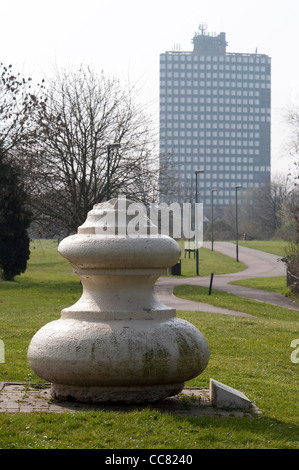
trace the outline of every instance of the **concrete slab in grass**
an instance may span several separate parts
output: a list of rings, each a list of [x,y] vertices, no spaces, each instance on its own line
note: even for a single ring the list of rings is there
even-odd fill
[[[218,408],[239,409],[243,410],[252,408],[254,405],[243,393],[235,389],[217,381],[210,378],[210,398],[212,405]]]

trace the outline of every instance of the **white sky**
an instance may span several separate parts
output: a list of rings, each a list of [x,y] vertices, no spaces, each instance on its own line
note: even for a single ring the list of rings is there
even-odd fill
[[[15,71],[31,76],[35,82],[51,75],[55,67],[72,67],[82,64],[91,65],[96,70],[103,70],[105,74],[117,76],[121,81],[135,85],[140,89],[139,101],[149,106],[158,125],[159,85],[159,54],[172,49],[176,45],[180,45],[180,50],[192,50],[192,39],[200,23],[206,23],[210,32],[225,32],[228,43],[227,52],[253,53],[257,50],[272,57],[272,160],[273,174],[287,170],[286,162],[280,158],[284,151],[286,126],[282,115],[291,104],[299,104],[299,0],[85,0],[0,0],[0,62],[13,65]]]

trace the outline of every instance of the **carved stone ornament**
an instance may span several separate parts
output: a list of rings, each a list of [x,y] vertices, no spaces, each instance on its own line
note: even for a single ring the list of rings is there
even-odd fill
[[[145,213],[139,214],[139,227],[144,227],[134,236],[128,234],[128,227],[132,226],[134,214],[130,215],[129,208],[133,201],[113,199],[105,203],[98,204],[90,211],[84,224],[78,228],[77,234],[65,238],[59,245],[58,252],[68,260],[81,281],[83,288],[82,296],[75,304],[62,310],[60,319],[48,323],[33,336],[28,351],[28,360],[31,368],[38,376],[53,384],[51,391],[53,398],[61,400],[74,400],[91,403],[118,402],[130,403],[151,402],[179,393],[184,388],[184,382],[197,376],[206,368],[210,355],[208,345],[202,333],[190,323],[176,317],[176,310],[166,306],[157,299],[154,292],[155,281],[179,260],[180,248],[175,240],[165,235],[148,233],[150,222]]]

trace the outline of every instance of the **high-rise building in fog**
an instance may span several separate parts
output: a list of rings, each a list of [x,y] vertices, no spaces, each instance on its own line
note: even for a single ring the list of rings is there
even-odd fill
[[[167,159],[178,175],[178,185],[174,185],[176,189],[171,201],[187,202],[195,200],[195,170],[203,169],[205,174],[199,175],[200,200],[207,207],[211,205],[211,189],[216,188],[214,203],[222,207],[227,206],[235,195],[235,186],[240,184],[245,189],[259,186],[270,179],[271,74],[271,59],[267,55],[255,53],[227,53],[226,33],[217,35],[207,34],[203,25],[193,39],[193,51],[184,52],[175,50],[160,54],[160,155],[161,167]]]

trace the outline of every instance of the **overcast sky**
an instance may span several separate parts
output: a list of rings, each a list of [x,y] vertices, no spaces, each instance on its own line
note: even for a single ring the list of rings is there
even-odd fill
[[[140,89],[139,101],[149,106],[158,125],[159,85],[159,54],[179,47],[181,51],[192,50],[192,39],[200,23],[206,23],[210,32],[225,32],[228,43],[227,52],[259,53],[269,55],[272,59],[272,164],[274,173],[288,167],[279,157],[284,151],[286,126],[284,122],[283,115],[287,108],[299,102],[299,26],[299,0],[90,0],[0,0],[0,61],[7,65],[12,63],[14,70],[31,76],[35,81],[51,76],[55,67],[75,67],[81,64],[91,65],[95,70],[103,70],[105,74],[117,76],[121,81],[135,85]]]

